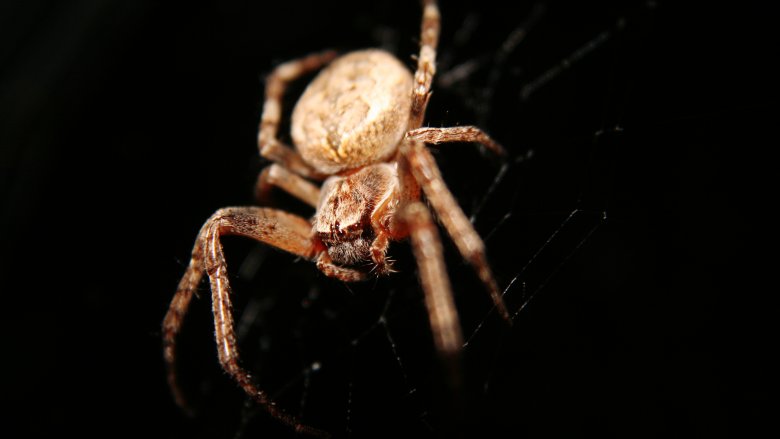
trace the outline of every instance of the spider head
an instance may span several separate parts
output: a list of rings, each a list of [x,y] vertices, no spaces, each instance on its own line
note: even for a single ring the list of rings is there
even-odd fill
[[[371,247],[376,235],[374,218],[379,207],[384,207],[385,203],[392,195],[397,184],[394,167],[386,163],[365,167],[349,175],[330,177],[322,186],[320,201],[313,223],[314,232],[328,249],[328,254],[337,265],[352,266],[371,261]]]
[[[322,241],[327,247],[329,255],[334,262],[340,265],[351,266],[360,264],[361,262],[370,261],[370,251],[374,236],[370,226],[366,229],[360,224],[350,224],[346,229],[336,230],[332,232],[320,232],[319,236]],[[335,226],[338,227],[341,225],[337,222]]]

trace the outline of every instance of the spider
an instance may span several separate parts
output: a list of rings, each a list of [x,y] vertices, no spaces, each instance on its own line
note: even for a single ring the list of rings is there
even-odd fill
[[[375,49],[352,52],[339,57],[331,51],[314,54],[278,65],[267,79],[258,139],[261,156],[274,162],[260,173],[255,189],[262,205],[273,187],[279,188],[317,209],[310,220],[270,207],[230,207],[219,209],[201,227],[187,267],[163,322],[164,356],[168,370],[168,381],[177,404],[186,409],[187,405],[175,375],[175,341],[193,295],[205,273],[210,281],[218,358],[225,371],[270,415],[300,432],[323,436],[327,433],[306,425],[277,406],[255,383],[239,362],[227,269],[220,238],[228,234],[253,239],[315,262],[321,273],[350,283],[393,272],[386,254],[390,242],[410,238],[436,348],[441,358],[456,359],[463,342],[460,325],[443,259],[440,238],[428,207],[421,200],[423,194],[459,251],[477,273],[504,320],[512,322],[485,257],[484,244],[446,186],[432,156],[425,145],[452,142],[479,142],[497,154],[504,154],[502,147],[477,127],[421,128],[435,71],[435,58],[440,29],[440,14],[435,0],[423,0],[421,46],[414,75],[390,53]],[[292,113],[291,132],[295,149],[285,145],[276,137],[281,116],[281,101],[287,85],[298,77],[324,67],[300,97]],[[319,188],[313,182],[323,181]]]

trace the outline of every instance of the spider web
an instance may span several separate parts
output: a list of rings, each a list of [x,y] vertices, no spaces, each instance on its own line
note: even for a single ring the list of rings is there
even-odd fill
[[[485,241],[490,261],[514,320],[511,329],[498,318],[483,287],[442,231],[447,261],[465,337],[462,369],[465,387],[456,393],[447,388],[442,366],[433,348],[427,315],[408,244],[393,244],[390,253],[400,274],[361,284],[346,284],[323,277],[307,263],[275,251],[227,238],[226,244],[234,292],[263,290],[263,294],[235,294],[239,341],[244,365],[277,403],[309,424],[339,436],[394,437],[412,434],[471,435],[512,431],[518,435],[546,431],[568,432],[565,427],[550,428],[559,414],[577,410],[553,399],[580,393],[560,390],[584,376],[562,362],[578,357],[565,350],[579,348],[570,340],[585,312],[577,309],[593,293],[584,284],[583,252],[603,238],[603,230],[609,219],[612,159],[623,138],[622,120],[638,55],[648,35],[655,5],[647,2],[626,3],[617,9],[601,3],[573,11],[542,0],[510,15],[497,10],[442,5],[444,29],[439,54],[439,71],[427,119],[430,125],[450,126],[474,123],[486,129],[510,151],[510,158],[502,163],[470,144],[436,147],[435,154],[449,187]],[[196,424],[199,434],[238,438],[295,436],[242,395],[214,367],[208,372],[191,368],[183,378],[204,395]],[[417,23],[406,17],[400,30],[365,14],[355,27],[373,29],[373,39],[395,53],[414,53],[414,43],[401,33],[413,34]],[[206,338],[209,326],[207,303],[196,304],[182,356],[200,356],[203,364],[215,365],[210,352],[200,352],[193,340]]]

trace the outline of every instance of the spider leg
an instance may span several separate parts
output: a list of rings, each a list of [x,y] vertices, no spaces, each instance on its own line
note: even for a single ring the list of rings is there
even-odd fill
[[[400,150],[402,156],[408,164],[408,168],[420,186],[439,219],[453,240],[462,256],[472,265],[482,282],[487,288],[493,302],[501,315],[510,324],[511,318],[507,310],[498,287],[486,259],[484,246],[483,242],[454,198],[447,188],[433,157],[428,149],[420,142],[411,141],[403,143]]]
[[[286,62],[276,67],[266,80],[265,98],[258,137],[258,145],[261,156],[280,164],[286,168],[304,177],[319,179],[324,177],[307,164],[294,149],[283,144],[277,137],[278,130],[281,118],[281,105],[283,95],[289,83],[307,73],[316,70],[336,58],[336,53],[332,51],[319,52],[299,59]]]
[[[454,414],[461,411],[460,393],[462,389],[461,354],[463,340],[459,318],[444,261],[441,241],[435,224],[427,207],[418,200],[406,205],[400,215],[409,232],[412,248],[418,267],[420,283],[424,292],[425,302],[435,346],[445,374],[444,380],[452,391],[450,404]]]
[[[271,191],[274,186],[278,187],[315,208],[317,207],[320,195],[320,188],[300,176],[289,171],[280,165],[274,163],[267,167],[259,174],[255,189],[256,198],[260,205],[270,205]]]
[[[425,301],[429,316],[435,345],[438,351],[446,358],[452,358],[457,355],[463,343],[458,314],[453,299],[449,280],[444,262],[441,242],[436,227],[427,208],[419,200],[406,205],[400,216],[408,228],[414,255],[418,265],[420,281],[425,295]]]
[[[334,264],[326,251],[322,251],[318,256],[316,262],[318,268],[325,276],[336,278],[345,282],[354,282],[363,281],[369,279],[369,276],[365,273],[355,269],[344,267]]]
[[[449,142],[469,142],[480,143],[499,156],[506,156],[505,149],[479,128],[474,126],[462,126],[460,127],[434,128],[427,127],[414,129],[406,133],[407,138],[421,141],[427,144],[437,144]]]
[[[230,288],[227,272],[227,267],[220,240],[221,236],[236,235],[254,239],[308,259],[312,258],[317,250],[317,244],[310,239],[310,223],[303,218],[274,209],[245,207],[219,209],[203,226],[194,247],[192,259],[164,321],[164,350],[170,384],[179,404],[184,405],[184,399],[177,384],[174,370],[175,358],[175,338],[181,326],[182,319],[195,287],[205,271],[210,280],[218,357],[223,368],[242,388],[252,398],[273,417],[301,432],[319,436],[329,436],[326,432],[304,425],[295,417],[278,408],[267,394],[256,387],[249,373],[240,366],[233,319]]]
[[[392,261],[387,258],[386,254],[389,246],[390,238],[390,234],[380,229],[377,233],[376,237],[372,243],[371,248],[371,258],[375,265],[374,269],[377,275],[386,275],[394,272],[392,265]]]
[[[371,216],[371,224],[376,236],[371,245],[371,258],[375,266],[373,270],[377,275],[387,275],[396,271],[392,267],[392,261],[386,256],[390,241],[393,239],[402,239],[406,235],[400,234],[395,230],[399,224],[394,224],[395,215],[387,211],[396,204],[390,202],[391,198],[388,198],[377,206]],[[414,200],[419,199],[419,192],[412,194],[407,193],[409,189],[404,185],[405,181],[401,178],[400,183],[400,197],[405,200]],[[409,172],[402,169],[398,177],[410,177]]]
[[[176,337],[180,330],[193,295],[202,279],[203,271],[202,239],[203,228],[194,246],[188,267],[178,285],[177,290],[170,304],[163,322],[163,348],[164,358],[167,368],[167,380],[176,404],[184,409],[189,415],[193,413],[177,381],[175,370],[175,351]]]
[[[417,61],[417,69],[414,75],[414,82],[412,94],[412,104],[409,125],[409,129],[414,129],[421,126],[429,99],[431,86],[436,70],[435,62],[436,56],[436,50],[440,33],[440,13],[435,0],[423,0],[423,14],[420,39],[421,45],[420,52]]]

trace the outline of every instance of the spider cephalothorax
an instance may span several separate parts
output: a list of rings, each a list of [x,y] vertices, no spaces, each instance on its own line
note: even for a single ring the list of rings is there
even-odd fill
[[[480,277],[498,310],[508,322],[510,318],[485,257],[484,244],[449,191],[426,145],[453,142],[479,142],[500,155],[504,150],[477,127],[421,128],[435,70],[435,58],[439,32],[439,12],[434,0],[423,0],[421,47],[413,76],[392,54],[379,50],[366,50],[349,53],[337,59],[333,52],[324,52],[282,64],[268,77],[258,140],[261,155],[274,162],[261,173],[256,187],[260,204],[267,204],[269,190],[277,186],[317,209],[311,221],[270,207],[231,207],[218,210],[201,228],[188,266],[163,322],[164,350],[170,384],[178,405],[187,406],[178,386],[174,366],[176,337],[193,294],[205,273],[209,275],[219,359],[223,367],[254,400],[276,418],[302,432],[326,436],[326,432],[308,426],[278,407],[256,386],[248,373],[240,366],[233,321],[230,286],[220,238],[226,235],[245,236],[313,261],[324,274],[349,282],[392,272],[385,256],[390,242],[410,238],[430,320],[434,343],[441,356],[456,364],[463,343],[460,325],[445,267],[437,228],[427,207],[420,199],[423,194],[459,251]],[[328,64],[304,91],[293,112],[291,130],[295,149],[281,143],[277,137],[283,93],[290,81]],[[324,180],[320,188],[312,183]]]
[[[330,177],[322,185],[322,195],[313,222],[313,230],[321,241],[326,245],[328,253],[335,264],[347,266],[364,265],[372,260],[371,248],[378,235],[387,234],[397,205],[398,181],[395,166],[387,163],[382,163],[364,167],[351,175]]]

